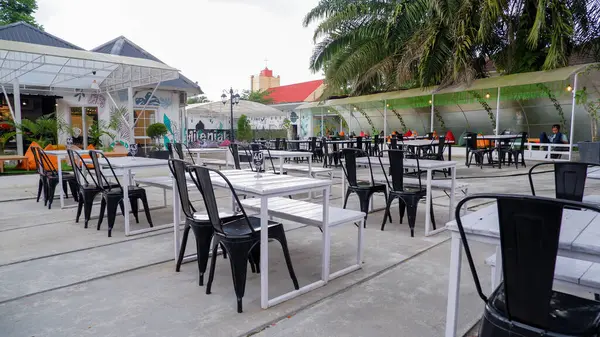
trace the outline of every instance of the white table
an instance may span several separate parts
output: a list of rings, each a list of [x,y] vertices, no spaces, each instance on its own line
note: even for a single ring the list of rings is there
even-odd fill
[[[452,179],[449,209],[449,218],[453,219],[454,214],[455,200],[456,174],[456,169],[457,162],[451,161],[421,160],[418,160],[420,170],[426,170],[427,174],[426,187],[426,201],[425,224],[425,236],[433,235],[445,230],[447,228],[443,227],[431,231],[431,216],[429,210],[431,207],[431,198],[432,190],[431,186],[432,182],[432,174],[434,170],[450,169]],[[381,158],[381,163],[385,166],[389,166],[389,157],[384,155],[383,157],[360,157],[356,159],[356,164],[368,165],[370,158],[371,165],[376,168],[380,167],[379,158]],[[417,168],[417,159],[404,159],[403,164],[405,168]],[[342,180],[342,193],[345,193],[345,176]]]
[[[284,159],[301,158],[307,158],[309,165],[309,171],[308,176],[312,178],[312,153],[304,151],[287,151],[273,150],[271,151],[263,151],[264,155],[266,156],[270,155],[270,157],[275,158],[279,158],[279,172],[282,173],[283,171]]]
[[[327,180],[263,173],[260,178],[256,178],[256,173],[239,170],[226,170],[222,172],[227,178],[237,193],[260,198],[261,240],[260,246],[261,286],[261,307],[264,309],[295,297],[320,287],[328,283],[330,275],[330,238],[328,222],[329,214],[329,195],[332,181]],[[274,197],[292,195],[314,191],[319,190],[323,191],[323,223],[322,227],[323,235],[321,280],[313,283],[270,300],[268,293],[268,230],[268,199]],[[181,239],[180,227],[178,221],[180,217],[180,208],[174,206],[174,220],[175,243],[177,256]],[[226,182],[218,175],[211,173],[213,186],[228,188]],[[177,189],[173,189],[174,202],[180,198],[175,194]]]
[[[44,152],[48,155],[57,157],[57,169],[59,182],[58,183],[59,189],[60,203],[61,209],[66,208],[64,201],[64,192],[62,186],[63,182],[62,171],[62,166],[61,164],[63,159],[64,159],[68,156],[68,152],[65,150],[45,150]],[[90,150],[76,150],[77,153],[82,154],[87,154]],[[73,208],[74,206],[68,206]]]
[[[130,204],[127,200],[129,186],[132,184],[132,168],[168,167],[168,160],[148,158],[138,157],[117,157],[115,158],[110,158],[109,161],[114,170],[119,168],[120,172],[115,171],[115,173],[119,173],[123,177],[125,181],[120,181],[123,188],[123,193],[125,200],[124,204],[125,218],[125,236],[135,235],[158,230],[170,227],[171,224],[156,226],[150,228],[135,230],[134,231],[130,230],[130,219],[129,215],[130,211]],[[99,164],[106,167],[108,165],[104,159],[99,159]],[[92,163],[91,159],[85,159],[85,163]]]
[[[227,147],[220,147],[216,148],[189,148],[189,152],[193,154],[196,154],[196,163],[198,164],[202,163],[200,154],[225,154],[226,167],[227,166],[229,166],[229,148]]]
[[[563,213],[563,220],[559,240],[558,255],[594,262],[600,262],[600,215],[592,211],[581,211],[565,209]],[[468,241],[474,241],[496,245],[496,267],[495,278],[495,284],[499,284],[502,273],[501,268],[502,264],[501,257],[497,205],[493,204],[462,217],[462,222]],[[450,230],[452,239],[451,244],[450,264],[445,337],[456,337],[456,328],[458,313],[462,251],[462,242],[455,219],[447,223],[446,228]]]

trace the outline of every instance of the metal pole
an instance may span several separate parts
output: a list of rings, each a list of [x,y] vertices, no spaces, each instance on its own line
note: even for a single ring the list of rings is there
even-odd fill
[[[87,118],[87,114],[86,109],[84,105],[83,104],[81,108],[82,110],[82,116],[81,114],[82,120],[82,132],[83,148],[87,150],[88,144],[88,133]]]
[[[571,121],[569,139],[569,161],[571,160],[572,156],[572,152],[574,137],[574,131],[575,115],[576,99],[576,95],[578,80],[578,75],[580,74],[576,73],[574,77],[574,82],[572,94],[572,102]]]
[[[432,94],[431,103],[431,117],[430,128],[430,132],[433,132],[434,130],[434,113],[435,115],[434,106],[434,94]]]
[[[498,87],[497,98],[496,117],[496,126],[495,135],[499,135],[500,119],[500,99],[501,89],[502,88]]]
[[[130,134],[129,139],[129,143],[131,144],[135,143],[135,138],[134,131],[135,127],[134,118],[134,110],[133,87],[128,87],[127,98],[128,96],[128,102],[127,102],[129,121],[128,120]]]
[[[322,137],[326,136],[324,134],[324,108],[322,108],[321,117],[321,137]]]
[[[231,134],[230,135],[230,142],[233,143],[234,141],[234,125],[233,106],[233,90],[231,86],[230,91],[230,130]]]
[[[384,130],[383,138],[385,139],[387,132],[387,100],[384,100],[384,127],[383,132]]]
[[[13,80],[13,96],[14,110],[15,118],[14,122],[20,124],[22,121],[21,105],[20,88],[18,79]],[[23,155],[24,151],[23,136],[22,132],[17,132],[16,138],[18,155]],[[9,102],[6,103],[10,104]]]

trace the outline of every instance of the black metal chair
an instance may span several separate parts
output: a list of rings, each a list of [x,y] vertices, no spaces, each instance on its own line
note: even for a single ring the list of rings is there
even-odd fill
[[[513,141],[506,151],[508,154],[509,165],[511,164],[514,158],[515,167],[518,168],[519,162],[519,156],[520,158],[520,164],[524,167],[526,167],[525,160],[524,152],[526,147],[525,145],[528,141],[528,132],[521,132],[518,138]]]
[[[117,211],[119,205],[124,216],[130,216],[124,213],[124,190],[116,174],[109,161],[102,152],[90,149],[89,153],[93,163],[97,182],[102,191],[102,196],[100,213],[97,226],[97,230],[99,230],[106,210],[108,221],[108,236],[111,238]],[[136,223],[139,223],[138,212],[138,200],[142,201],[146,217],[150,227],[153,227],[152,221],[146,194],[145,189],[138,186],[128,186],[128,198],[130,203],[132,212],[136,220]],[[99,162],[99,158],[103,159],[110,170],[117,185],[109,183],[103,173]]]
[[[197,212],[193,206],[189,197],[188,184],[186,173],[190,164],[182,160],[172,159],[169,162],[169,167],[175,179],[182,209],[186,218],[185,225],[175,271],[179,273],[184,257],[190,229],[192,229],[196,238],[197,259],[199,275],[199,285],[202,286],[204,282],[204,277],[209,259],[210,245],[214,231],[206,213],[204,212]],[[225,221],[235,220],[241,216],[230,212],[223,212],[218,215]],[[225,258],[226,258],[226,252],[222,251]],[[252,267],[254,273],[254,265]]]
[[[371,196],[375,193],[383,193],[386,199],[386,204],[388,204],[388,197],[386,185],[382,184],[373,183],[373,173],[370,158],[368,156],[369,170],[371,181],[367,182],[357,180],[357,171],[356,158],[361,155],[366,156],[365,152],[361,150],[353,148],[346,148],[341,150],[342,164],[342,168],[348,184],[345,195],[343,208],[346,208],[348,199],[351,194],[354,193],[358,196],[360,205],[360,210],[365,213],[365,228],[366,226],[366,221],[369,211],[369,207]],[[390,220],[391,222],[391,216],[389,216]]]
[[[84,212],[84,228],[88,228],[88,223],[91,217],[91,212],[93,204],[95,198],[102,190],[88,166],[80,154],[76,151],[69,149],[67,151],[71,165],[73,169],[75,178],[78,186],[78,207],[76,217],[76,223],[78,223],[83,209]],[[113,187],[117,187],[116,183],[111,183]],[[87,178],[88,176],[92,180],[91,184]],[[85,170],[87,174],[83,174]]]
[[[528,175],[532,195],[536,196],[533,180],[533,171],[540,166],[549,165],[553,165],[554,169],[555,185],[555,195],[557,199],[563,199],[581,202],[583,198],[587,174],[588,166],[600,166],[600,165],[595,163],[575,162],[545,162],[537,164],[530,168]]]
[[[44,205],[47,206],[46,175],[42,165],[37,152],[37,148],[32,146],[31,150],[34,157],[34,160],[37,172],[39,177],[37,197],[35,202],[39,202],[40,197],[44,192]]]
[[[42,188],[44,192],[44,203],[50,210],[54,199],[55,190],[59,182],[59,177],[57,169],[43,149],[39,147],[32,147],[33,154],[38,166],[38,171],[40,174],[40,181],[42,184]],[[68,192],[67,185],[70,189],[74,200],[78,202],[78,187],[74,175],[66,172],[62,172],[62,188],[66,198],[68,198]],[[39,199],[39,187],[38,185],[38,201]],[[61,165],[60,161],[57,165]]]
[[[187,145],[186,145],[182,143],[169,143],[168,142],[167,147],[169,154],[170,159],[175,159],[186,160],[185,155],[183,149],[185,147],[187,153],[190,159],[192,164],[195,164],[194,158]]]
[[[547,336],[563,337],[572,336],[598,336],[600,329],[600,303],[553,290],[554,271],[558,249],[561,225],[564,208],[590,210],[600,213],[600,208],[575,201],[518,195],[479,194],[466,197],[457,204],[455,216],[469,266],[479,295],[486,305],[481,322],[478,337]],[[483,292],[461,219],[461,207],[474,199],[497,199],[502,261],[503,281],[488,298]]]
[[[390,166],[391,183],[386,172],[380,156],[379,161],[387,183],[388,189],[387,203],[381,228],[383,232],[388,217],[392,222],[390,207],[394,199],[399,198],[399,207],[400,225],[402,221],[406,209],[410,229],[411,233],[411,237],[414,237],[414,231],[416,220],[417,209],[419,201],[426,196],[426,188],[422,186],[420,173],[416,175],[419,183],[417,187],[412,188],[404,186],[404,151],[400,150],[387,150],[388,154]],[[430,205],[430,213],[434,230],[436,229],[435,219],[433,209],[433,202]],[[417,165],[417,172],[420,172],[419,159],[416,157]]]
[[[490,155],[490,149],[482,149],[478,148],[477,143],[477,133],[467,133],[465,136],[466,140],[467,161],[466,166],[470,167],[474,156],[476,161],[476,165],[478,165],[483,168],[484,159],[484,155]],[[492,165],[493,167],[493,162]]]
[[[259,217],[248,217],[235,191],[226,176],[218,170],[198,166],[194,166],[189,168],[193,179],[202,194],[209,220],[214,230],[214,237],[211,264],[206,293],[210,294],[216,266],[217,247],[221,243],[229,256],[232,272],[234,287],[237,299],[237,312],[242,313],[242,301],[245,291],[248,259],[252,258],[256,264],[260,267],[260,245],[261,221]],[[211,177],[211,173],[224,180],[230,190],[235,202],[241,213],[241,217],[232,221],[225,222],[219,215],[218,206]],[[295,289],[300,289],[293,269],[283,225],[273,221],[269,221],[268,230],[268,237],[280,242],[291,279]]]
[[[398,139],[396,137],[392,136],[390,139],[390,144],[388,144],[388,148],[394,150],[398,149]]]

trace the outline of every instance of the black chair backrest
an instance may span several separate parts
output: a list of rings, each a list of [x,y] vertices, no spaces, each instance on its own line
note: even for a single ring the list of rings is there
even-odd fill
[[[444,152],[445,144],[445,136],[439,136],[438,141],[438,149],[437,154],[438,156],[442,156]]]
[[[576,162],[550,162],[546,163],[539,163],[530,168],[529,173],[529,179],[532,195],[536,196],[533,180],[533,172],[537,167],[545,165],[554,165],[555,186],[556,198],[581,202],[583,198],[584,193],[588,167],[591,166],[600,166],[600,165],[594,163]]]
[[[469,132],[465,134],[466,144],[467,148],[470,150],[475,150],[478,148],[477,145],[477,134],[475,133]]]
[[[526,146],[525,144],[528,142],[528,133],[526,132],[522,132],[519,134],[519,138],[516,139],[519,140],[520,140],[520,144],[518,145],[518,149],[521,153],[522,152],[525,150]]]
[[[317,141],[317,137],[310,137],[309,150],[311,152],[312,152],[316,151],[317,147],[316,143]]]
[[[397,143],[398,141],[396,137],[391,137],[390,140],[390,149],[396,150],[398,147]]]
[[[42,174],[58,175],[56,167],[54,165],[44,150],[40,147],[35,148],[33,149],[37,149],[37,155],[39,160],[39,164],[41,169]]]
[[[488,297],[483,293],[462,222],[461,215],[461,208],[465,203],[474,199],[497,199],[499,229],[501,248],[503,275],[504,281],[498,287],[504,287],[506,308],[506,313],[509,320],[519,322],[533,326],[542,327],[548,326],[553,281],[561,224],[563,217],[563,210],[567,208],[583,210],[590,210],[600,213],[600,208],[596,206],[568,200],[519,195],[476,194],[465,198],[458,203],[455,212],[458,227],[469,266],[471,270],[479,296],[487,303]]]
[[[239,148],[238,144],[232,143],[229,147],[230,152],[233,158],[234,162],[235,169],[239,170],[241,169],[239,152]]]
[[[357,169],[356,158],[359,157],[366,156],[368,160],[369,165],[369,169],[371,177],[371,181],[373,181],[373,174],[370,159],[365,152],[359,149],[353,148],[345,148],[340,151],[341,157],[345,160],[341,161],[341,165],[347,180],[350,186],[354,187],[358,187],[357,173]]]
[[[189,192],[187,186],[187,180],[186,176],[187,168],[189,164],[182,160],[178,159],[169,159],[169,168],[172,174],[175,179],[179,196],[181,202],[181,206],[186,217],[191,219],[193,216],[193,210],[191,206],[191,202],[189,196]]]
[[[183,160],[183,155],[182,150],[180,147],[179,150],[176,148],[174,143],[167,143],[167,151],[168,149],[170,159],[179,159]]]
[[[32,153],[33,154],[36,166],[36,171],[37,169],[38,174],[42,175],[46,174],[45,173],[40,157],[38,150],[41,148],[37,147],[31,147]]]
[[[275,148],[276,150],[280,150],[281,142],[281,138],[276,138],[275,141]]]
[[[103,159],[106,161],[106,165],[109,167],[113,177],[117,183],[122,193],[123,191],[122,186],[110,162],[106,156],[100,151],[94,150],[90,150],[89,153],[91,159],[93,163],[94,168],[96,175],[96,181],[98,186],[104,191],[108,190],[108,191],[112,190],[113,185],[112,187],[109,183],[107,179],[104,175],[102,171],[102,167],[99,162],[99,159]]]
[[[361,150],[365,150],[363,148],[363,137],[359,137],[361,136],[357,137],[356,138],[356,148]]]
[[[281,149],[284,150],[288,150],[288,143],[286,138],[283,138],[281,142]]]
[[[94,176],[90,170],[82,157],[78,152],[71,149],[67,149],[67,151],[71,165],[73,169],[74,175],[77,182],[79,186],[89,185],[89,182],[85,176],[89,176],[92,180],[95,186],[99,187],[99,185],[94,177]],[[87,173],[88,174],[84,174],[84,168]]]
[[[252,233],[255,232],[249,221],[243,206],[240,201],[236,192],[230,182],[225,176],[224,174],[217,170],[201,166],[190,166],[189,168],[191,177],[202,195],[203,199],[209,219],[216,233],[224,235],[223,224],[219,216],[219,210],[210,173],[217,175],[219,179],[223,179],[233,195],[236,205],[244,216],[247,225]]]

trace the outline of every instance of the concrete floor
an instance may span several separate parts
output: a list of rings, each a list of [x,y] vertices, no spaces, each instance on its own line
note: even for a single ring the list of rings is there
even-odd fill
[[[365,263],[363,269],[332,281],[326,286],[266,310],[260,308],[260,276],[255,274],[248,275],[243,314],[236,314],[229,262],[218,258],[212,295],[205,295],[205,288],[197,285],[197,268],[195,263],[185,264],[179,274],[174,271],[172,230],[164,230],[131,237],[124,237],[122,217],[118,219],[111,239],[107,237],[106,223],[99,232],[95,228],[96,220],[92,220],[88,229],[74,222],[75,209],[60,209],[58,200],[51,211],[33,199],[37,185],[37,176],[0,177],[0,336],[245,336],[253,334],[264,336],[291,336],[310,335],[333,336],[441,336],[444,332],[449,254],[450,249],[447,232],[424,238],[424,204],[420,206],[415,237],[411,239],[407,224],[398,224],[397,212],[393,212],[394,224],[387,224],[384,232],[379,230],[383,215],[382,211],[370,214],[365,235]],[[301,286],[317,280],[320,274],[320,249],[321,233],[316,228],[285,222],[292,261]],[[530,193],[525,168],[467,168],[460,166],[457,175],[471,184],[469,192]],[[477,321],[482,311],[482,302],[476,295],[468,268],[463,268],[459,328],[463,334]],[[356,226],[348,225],[333,229],[332,270],[341,269],[353,261],[356,243]],[[270,298],[293,289],[279,245],[270,242]],[[436,221],[440,227],[448,220],[448,197],[436,191],[434,200]],[[483,285],[488,283],[489,273],[482,261],[493,252],[493,247],[475,245],[474,250]],[[170,223],[171,207],[152,210],[153,224]],[[147,188],[151,206],[162,206],[162,190]],[[553,176],[547,173],[534,176],[536,186],[553,186]],[[341,205],[341,185],[338,178],[334,187],[332,204]],[[166,170],[154,169],[137,172],[138,177],[166,174]],[[585,194],[598,194],[599,183],[590,180]],[[538,195],[553,195],[553,188],[537,188]],[[348,208],[358,209],[357,200],[351,197]],[[375,207],[383,207],[383,197],[375,197]],[[141,214],[138,229],[148,225]],[[218,195],[226,203],[226,195],[218,190]],[[188,244],[190,254],[195,246],[191,240]],[[100,207],[94,207],[94,216]]]

